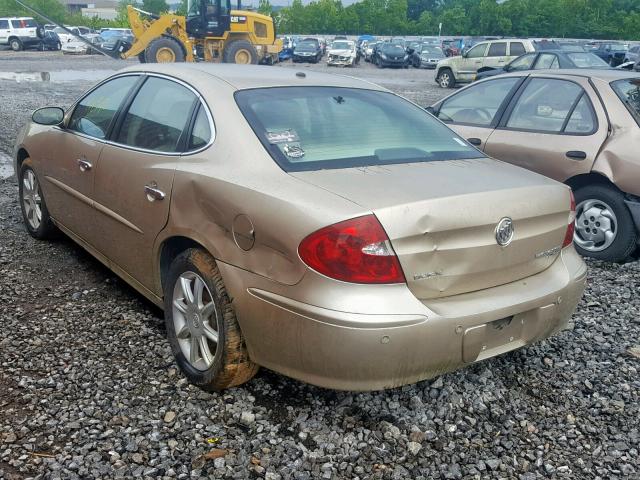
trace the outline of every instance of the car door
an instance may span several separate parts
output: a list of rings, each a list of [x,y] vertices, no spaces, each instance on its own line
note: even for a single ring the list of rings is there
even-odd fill
[[[127,75],[106,81],[89,92],[67,113],[63,127],[54,127],[47,133],[51,150],[49,158],[42,162],[42,168],[46,182],[42,182],[49,210],[52,216],[65,227],[84,240],[88,240],[93,228],[94,213],[92,196],[94,177],[99,157],[114,120],[116,113],[138,80],[139,75]]]
[[[9,35],[11,31],[9,27],[9,21],[5,19],[0,19],[0,44],[7,44],[8,42]]]
[[[507,56],[507,42],[503,41],[496,42],[491,42],[489,46],[488,50],[483,63],[483,67],[496,68],[501,68],[505,66],[508,61],[510,57]]]
[[[561,77],[531,76],[521,87],[510,103],[497,127],[486,143],[485,151],[496,158],[515,164],[560,181],[564,181],[578,174],[589,172],[597,154],[607,136],[608,122],[601,104],[587,79],[580,77]]]
[[[110,141],[104,146],[96,172],[94,192],[98,219],[94,240],[100,251],[106,255],[115,270],[124,271],[139,283],[150,288],[153,283],[152,264],[152,248],[156,237],[167,222],[175,168],[183,151],[187,126],[199,101],[196,93],[185,84],[168,78],[157,76],[148,76],[133,99],[118,120]]]
[[[510,77],[495,78],[474,84],[452,95],[435,107],[435,115],[472,144],[482,150],[495,127],[510,98],[510,92],[514,92],[525,77],[509,76]]]
[[[488,44],[479,44],[471,48],[464,56],[457,59],[459,66],[457,70],[454,74],[459,81],[465,82],[465,81],[469,82],[473,80],[478,70],[483,66],[485,54],[488,48]]]

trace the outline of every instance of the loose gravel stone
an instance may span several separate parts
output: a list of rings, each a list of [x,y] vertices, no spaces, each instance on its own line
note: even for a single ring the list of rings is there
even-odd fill
[[[384,392],[362,393],[330,391],[307,385],[264,370],[248,384],[219,393],[206,393],[187,383],[178,370],[166,339],[161,313],[78,246],[64,237],[52,242],[37,242],[27,235],[22,224],[15,178],[0,180],[0,452],[0,479],[152,478],[177,479],[206,478],[326,479],[538,479],[545,478],[606,479],[640,479],[640,410],[639,406],[640,264],[612,264],[589,261],[588,287],[573,319],[573,328],[545,341],[431,380]],[[3,119],[0,123],[0,154],[10,155],[16,131],[33,109],[47,105],[69,105],[91,82],[0,82]],[[0,71],[83,70],[112,70],[131,64],[94,56],[68,58],[56,53],[0,51]],[[421,70],[378,70],[366,64],[349,70],[349,74],[385,83],[391,89],[423,104],[449,93],[434,86],[433,72]],[[328,70],[324,65],[295,65],[296,70]],[[217,448],[222,456],[210,459],[204,456]]]

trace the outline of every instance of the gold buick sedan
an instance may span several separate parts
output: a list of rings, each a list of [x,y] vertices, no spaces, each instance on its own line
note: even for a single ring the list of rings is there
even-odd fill
[[[510,351],[547,337],[564,327],[582,295],[587,268],[572,246],[575,207],[570,187],[484,155],[420,107],[372,83],[346,77],[268,67],[200,64],[149,64],[126,68],[95,86],[66,111],[53,107],[37,110],[18,138],[14,155],[26,230],[37,239],[47,239],[61,229],[165,312],[168,338],[178,364],[190,382],[207,389],[221,389],[247,382],[261,366],[322,387],[355,390],[383,389],[414,382]]]

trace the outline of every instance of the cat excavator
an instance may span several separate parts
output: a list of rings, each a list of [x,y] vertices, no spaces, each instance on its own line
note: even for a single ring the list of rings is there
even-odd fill
[[[278,62],[278,55],[282,48],[282,41],[276,38],[275,26],[272,18],[252,11],[242,10],[238,0],[238,9],[231,10],[231,0],[188,0],[188,11],[186,16],[167,13],[157,15],[140,9],[131,5],[127,5],[127,13],[134,40],[131,45],[119,41],[112,50],[105,50],[79,36],[74,35],[79,40],[89,44],[91,48],[111,57],[127,59],[136,56],[143,63],[187,62],[201,61],[246,64],[272,64]],[[14,0],[19,4],[50,22],[59,26],[73,35],[72,32],[20,0]]]

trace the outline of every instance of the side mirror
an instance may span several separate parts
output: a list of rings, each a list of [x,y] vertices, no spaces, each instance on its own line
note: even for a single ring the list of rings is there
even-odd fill
[[[463,51],[461,54],[461,55],[463,58],[467,58],[468,56],[468,49],[467,51]]]
[[[51,126],[55,125],[59,125],[63,122],[64,116],[64,110],[59,107],[46,107],[36,110],[32,115],[32,122],[42,125],[47,125]]]
[[[437,115],[436,109],[432,106],[428,106],[424,108],[426,111],[434,116],[438,116]]]

